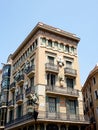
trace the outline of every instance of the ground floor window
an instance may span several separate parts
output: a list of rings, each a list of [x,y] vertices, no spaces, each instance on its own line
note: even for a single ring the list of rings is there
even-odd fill
[[[65,125],[61,125],[60,130],[66,130],[66,126]]]
[[[46,130],[59,130],[57,125],[53,124],[49,124],[46,126]]]
[[[30,126],[29,125],[28,130],[34,130],[34,126],[32,126],[34,125]]]

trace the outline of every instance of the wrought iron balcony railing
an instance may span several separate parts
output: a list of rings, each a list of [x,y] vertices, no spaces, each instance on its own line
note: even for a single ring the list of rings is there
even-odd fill
[[[8,107],[11,108],[15,107],[14,106],[14,100],[10,100],[8,103]]]
[[[22,74],[23,75],[19,75],[19,76],[16,80],[18,84],[19,84],[23,83],[24,79],[24,75]]]
[[[27,97],[29,97],[31,93],[34,93],[35,92],[34,87],[35,86],[31,87],[28,87],[25,91],[26,98]]]
[[[59,71],[59,70],[58,66],[53,64],[47,63],[45,65],[46,72],[47,71],[58,73]]]
[[[35,65],[31,65],[33,66],[27,66],[29,67],[25,69],[25,72],[28,76],[32,74],[33,72],[34,74],[35,69]]]
[[[16,103],[18,104],[23,102],[23,94],[18,94],[16,97]]]
[[[46,92],[49,92],[47,93],[51,92],[59,94],[62,94],[70,96],[74,96],[78,97],[79,95],[79,91],[77,89],[73,89],[64,87],[52,86],[46,86]]]
[[[54,120],[56,122],[57,121],[62,122],[62,121],[66,123],[66,122],[69,123],[67,122],[71,123],[69,122],[74,123],[84,123],[84,122],[88,124],[90,123],[89,120],[90,119],[85,119],[83,115],[79,115],[78,113],[78,115],[74,115],[70,114],[57,112],[53,113],[51,113],[48,111],[39,111],[38,118],[36,119],[41,121],[41,118],[43,121],[43,119],[47,121],[48,120],[49,121],[50,120]],[[22,116],[18,118],[17,118],[10,122],[6,123],[6,124],[5,128],[10,127],[15,125],[20,124],[23,122],[25,123],[25,121],[31,121],[31,123],[33,118],[34,120],[33,114],[27,114]]]

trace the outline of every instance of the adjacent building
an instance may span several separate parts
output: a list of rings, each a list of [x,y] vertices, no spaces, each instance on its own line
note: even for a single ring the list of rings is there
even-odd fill
[[[98,130],[98,63],[90,73],[87,78],[84,84],[82,89],[84,105],[84,114],[86,118],[87,116],[90,120],[90,124],[88,128],[88,130],[90,129],[93,130]]]
[[[42,23],[38,23],[31,32],[16,50],[11,56],[11,60],[12,60],[11,64],[10,77],[10,84],[8,88],[5,88],[8,90],[7,115],[5,130],[84,130],[88,126],[89,122],[88,118],[84,117],[83,112],[83,103],[81,90],[80,79],[78,59],[77,49],[80,39],[75,35],[71,33],[63,31],[63,30],[56,28],[50,26]]]
[[[11,72],[11,56],[9,56],[6,64],[2,63],[3,65],[2,71],[1,69],[0,72],[0,130],[3,130],[5,126],[7,117],[7,107],[8,103],[9,91],[10,82],[10,78],[11,74],[10,76]]]

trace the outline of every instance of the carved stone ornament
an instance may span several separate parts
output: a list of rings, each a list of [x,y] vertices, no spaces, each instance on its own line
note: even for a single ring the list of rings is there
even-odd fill
[[[64,66],[64,61],[62,56],[58,56],[57,61],[60,67]]]

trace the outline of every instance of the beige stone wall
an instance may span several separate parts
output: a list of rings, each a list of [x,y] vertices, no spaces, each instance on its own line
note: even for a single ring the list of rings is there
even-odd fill
[[[75,42],[75,41],[70,40],[63,38],[59,36],[59,37],[53,34],[46,33],[40,32],[39,31],[38,35],[35,35],[33,39],[33,36],[32,38],[22,49],[17,55],[13,61],[13,64],[15,64],[15,63],[19,58],[30,46],[35,39],[38,39],[38,45],[36,49],[29,55],[21,65],[17,67],[17,69],[12,71],[12,75],[11,82],[13,82],[13,77],[17,71],[18,69],[22,68],[22,66],[26,61],[27,60],[31,61],[31,57],[34,57],[35,67],[34,80],[36,88],[36,92],[38,93],[39,97],[39,110],[42,111],[46,111],[46,93],[45,89],[47,82],[46,78],[45,63],[49,62],[48,61],[47,56],[54,56],[55,61],[55,65],[57,65],[57,59],[60,55],[63,59],[65,64],[66,58],[67,57],[73,59],[73,69],[76,69],[77,71],[77,76],[75,77],[76,79],[75,85],[75,89],[81,90],[80,79],[79,68],[77,52],[74,54],[70,52],[71,53],[67,53],[63,50],[59,49],[58,50],[53,47],[51,48],[48,47],[46,43],[46,46],[42,44],[41,37],[46,37],[47,39],[51,39],[54,43],[54,41],[58,41],[60,48],[60,43],[64,42],[63,43],[64,45],[68,44],[70,46],[74,46],[77,50],[77,46]],[[66,114],[66,105],[65,98],[67,98],[67,97],[60,95],[60,112],[65,112]],[[57,76],[56,81],[56,86],[60,86],[59,80],[59,76],[61,76],[62,75],[65,81],[64,71],[65,65],[64,63],[64,66],[60,67],[59,68],[59,73],[55,75]],[[82,97],[80,93],[79,98],[79,108],[82,108],[79,110],[79,114],[83,114],[82,103]],[[29,81],[29,79],[25,74],[25,82],[28,78]],[[66,83],[64,80],[64,87],[66,87]],[[11,93],[10,91],[9,99],[11,99]],[[26,107],[25,105],[24,114],[26,111]],[[24,101],[25,102],[27,101],[27,97]],[[50,94],[49,96],[54,96]],[[16,111],[15,113],[15,118],[16,116]],[[55,97],[57,96],[54,93]],[[19,87],[18,85],[15,87]]]

